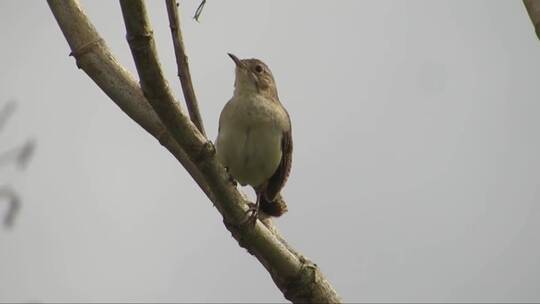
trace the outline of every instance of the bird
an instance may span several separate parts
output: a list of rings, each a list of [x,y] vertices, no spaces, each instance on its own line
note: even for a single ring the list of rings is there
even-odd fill
[[[293,144],[291,122],[289,114],[279,99],[275,80],[272,73],[267,65],[259,59],[240,59],[229,52],[228,56],[235,62],[235,78],[233,96],[225,105],[220,115],[218,133],[216,144],[216,156],[229,173],[233,181],[237,181],[243,186],[250,185],[256,193],[256,203],[250,203],[248,219],[254,224],[259,215],[259,210],[269,216],[278,217],[287,212],[288,208],[280,193],[286,183],[291,171]]]

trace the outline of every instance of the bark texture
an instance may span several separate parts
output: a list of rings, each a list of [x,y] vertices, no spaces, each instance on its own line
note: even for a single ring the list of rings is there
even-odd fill
[[[258,221],[253,228],[244,221],[248,207],[245,198],[229,181],[228,175],[215,156],[215,150],[212,144],[182,111],[179,104],[171,93],[162,73],[156,51],[152,31],[143,1],[135,0],[120,1],[126,27],[127,37],[140,79],[141,87],[136,81],[117,61],[84,13],[77,0],[48,0],[49,5],[69,45],[79,67],[128,115],[152,135],[176,157],[211,200],[222,215],[224,224],[241,246],[257,258],[270,274],[273,280],[286,298],[294,302],[329,303],[341,302],[338,295],[316,265],[290,247],[283,239],[269,220]]]
[[[523,2],[525,6],[531,20],[534,26],[537,37],[540,39],[540,0],[523,0]]]

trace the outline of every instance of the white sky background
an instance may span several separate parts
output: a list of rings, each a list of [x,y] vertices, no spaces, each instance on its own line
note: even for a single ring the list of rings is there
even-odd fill
[[[226,52],[263,59],[270,66],[278,82],[280,97],[292,116],[295,146],[292,175],[284,192],[291,210],[277,222],[287,240],[319,265],[345,301],[540,301],[540,121],[539,84],[540,74],[540,46],[521,1],[209,1],[199,24],[190,19],[199,1],[188,0],[183,7],[183,28],[194,80],[208,134],[214,140],[220,111],[232,94],[234,67]],[[123,113],[76,67],[67,45],[45,1],[0,1],[0,25],[3,30],[0,46],[0,105],[13,97],[19,101],[19,109],[0,137],[0,152],[33,136],[39,141],[36,153],[26,172],[2,168],[0,183],[10,183],[23,195],[24,205],[13,231],[0,230],[0,301],[284,301],[260,264],[237,245],[222,225],[220,215],[171,155]],[[83,1],[88,14],[119,60],[134,73],[118,2],[114,1]],[[164,69],[175,93],[180,94],[164,1],[149,1],[149,10]]]

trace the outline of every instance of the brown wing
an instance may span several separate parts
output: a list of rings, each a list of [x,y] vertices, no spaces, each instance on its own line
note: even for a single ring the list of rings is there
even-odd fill
[[[285,184],[287,180],[291,170],[292,158],[292,152],[293,148],[292,135],[291,129],[289,127],[289,131],[283,133],[281,145],[282,153],[282,157],[279,166],[276,171],[273,175],[268,182],[265,193],[265,196],[268,200],[273,201],[279,193]]]

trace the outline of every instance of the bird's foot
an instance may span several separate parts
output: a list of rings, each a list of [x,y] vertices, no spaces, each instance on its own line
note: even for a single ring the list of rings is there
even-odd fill
[[[257,203],[253,203],[249,202],[248,205],[249,207],[247,211],[246,212],[246,217],[244,221],[243,220],[243,224],[247,224],[246,223],[251,227],[254,227],[258,218],[259,208],[259,204]]]
[[[229,182],[231,182],[231,184],[235,187],[237,187],[238,183],[237,182],[231,174],[228,167],[225,167],[225,169],[228,175]]]
[[[232,175],[229,174],[229,182],[231,182],[231,184],[235,187],[237,187],[238,183],[237,182]]]

